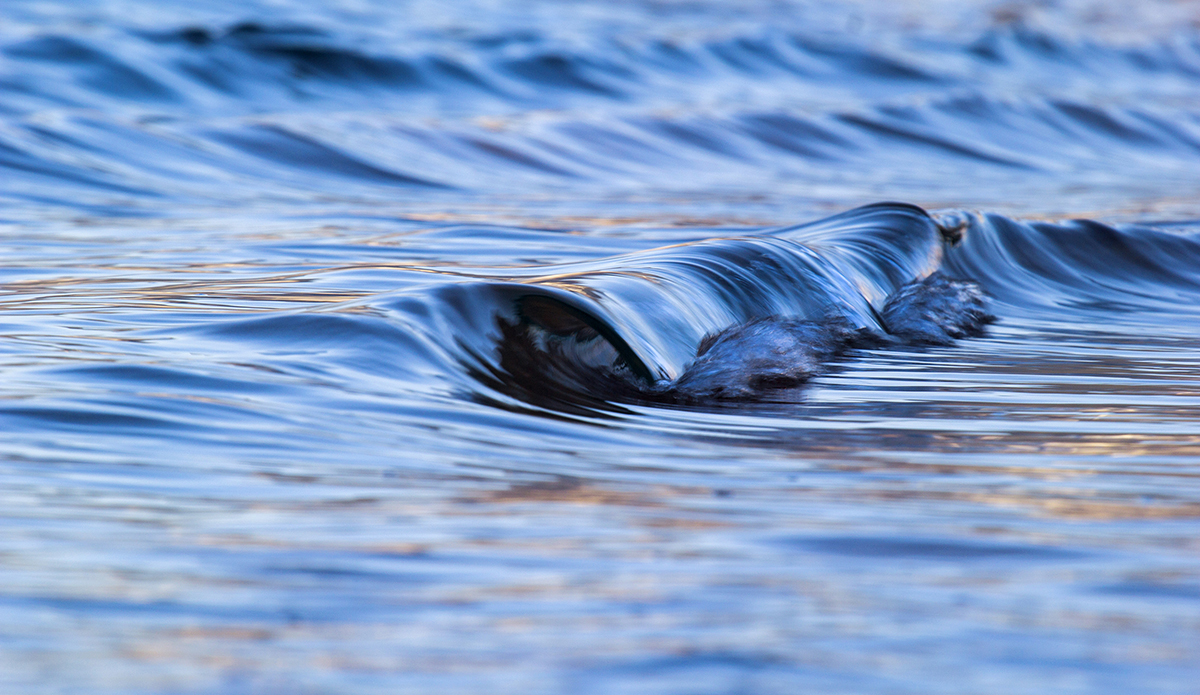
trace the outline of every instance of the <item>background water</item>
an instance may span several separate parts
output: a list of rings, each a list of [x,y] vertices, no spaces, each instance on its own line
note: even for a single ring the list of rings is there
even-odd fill
[[[1200,679],[1200,11],[1194,2],[818,2],[754,1],[491,2],[5,0],[0,14],[0,691],[18,693],[1195,693]],[[504,286],[584,271],[615,278],[697,260],[696,246],[639,254],[654,247],[785,227],[881,200],[984,211],[943,214],[967,224],[962,244],[903,267],[976,279],[991,295],[999,320],[986,337],[939,348],[856,351],[787,402],[681,408],[615,400],[507,372],[497,345]],[[675,277],[661,292],[721,304],[712,287]],[[820,227],[836,244],[855,239],[857,212]],[[633,303],[608,317],[631,327],[647,308]],[[914,259],[918,247],[890,241],[885,251]]]

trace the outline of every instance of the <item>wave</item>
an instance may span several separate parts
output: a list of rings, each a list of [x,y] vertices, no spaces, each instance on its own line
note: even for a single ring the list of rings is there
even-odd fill
[[[506,411],[590,420],[619,417],[634,405],[721,407],[726,400],[803,401],[805,384],[842,361],[871,359],[885,350],[977,340],[990,312],[1002,337],[1050,323],[1067,331],[1146,331],[1193,340],[1200,323],[1200,227],[1109,226],[1086,220],[1052,223],[957,211],[930,214],[910,204],[890,203],[861,207],[815,222],[767,230],[726,230],[722,235],[589,260],[519,267],[388,266],[361,297],[302,310],[221,316],[207,312],[130,335],[145,346],[145,363],[99,364],[40,374],[51,383],[68,382],[85,393],[71,402],[44,399],[9,414],[57,428],[92,427],[106,413],[142,420],[124,422],[124,428],[186,428],[188,416],[234,421],[246,407],[258,413],[263,398],[302,399],[333,390],[394,410],[399,402],[452,409],[465,400]],[[554,235],[543,230],[447,227],[443,235],[487,246],[530,238],[535,248]],[[149,400],[115,411],[93,394],[147,392],[152,383],[169,384],[200,397],[185,402]],[[196,370],[176,364],[175,345],[187,355],[206,355]],[[987,297],[987,308],[969,283],[975,283]],[[291,427],[267,418],[262,426]]]
[[[595,34],[587,41],[526,29],[481,34],[413,28],[387,41],[350,26],[323,26],[301,22],[244,20],[225,25],[196,25],[167,29],[126,28],[99,37],[42,30],[0,44],[7,68],[0,91],[21,97],[10,109],[55,108],[66,106],[103,107],[119,102],[231,115],[336,100],[332,108],[363,104],[354,93],[387,110],[429,113],[431,101],[412,100],[421,93],[446,93],[454,99],[431,102],[438,113],[493,112],[504,101],[517,110],[567,107],[588,101],[687,102],[735,93],[752,84],[768,84],[775,99],[785,95],[788,82],[800,90],[791,101],[828,102],[856,94],[933,93],[965,88],[990,92],[995,85],[1028,92],[1091,83],[1103,72],[1110,94],[1178,93],[1200,80],[1200,38],[1184,33],[1140,45],[1072,39],[1019,26],[996,27],[968,40],[870,42],[850,35],[834,36],[777,29],[745,28],[731,36],[680,35],[664,25],[661,32]]]
[[[971,277],[980,283],[995,300],[1027,315],[1031,312],[1059,323],[1079,320],[1084,312],[1097,313],[1109,321],[1146,319],[1161,324],[1161,314],[1169,313],[1183,321],[1184,330],[1191,330],[1191,321],[1200,317],[1200,238],[1179,224],[1177,231],[1142,225],[1109,226],[1089,219],[1061,222],[1021,221],[994,214],[958,213],[945,216],[943,223],[963,229],[964,242],[947,254],[945,266],[950,273]]]
[[[857,111],[802,115],[784,112],[681,113],[669,116],[632,115],[599,119],[563,113],[501,127],[467,122],[421,126],[393,116],[266,116],[233,122],[124,122],[105,117],[73,116],[22,123],[0,131],[0,166],[19,172],[31,195],[76,200],[56,193],[51,182],[104,196],[116,191],[136,196],[180,196],[203,200],[230,200],[242,195],[320,193],[335,196],[391,196],[436,190],[525,196],[536,185],[547,191],[605,192],[636,190],[648,196],[709,190],[767,191],[774,195],[801,195],[816,190],[853,190],[885,186],[943,200],[977,200],[992,204],[1026,198],[1055,186],[1073,188],[1082,205],[1100,206],[1114,195],[1133,196],[1151,184],[1182,189],[1195,184],[1200,158],[1200,114],[1159,108],[1120,108],[1063,101],[1008,101],[968,94],[909,107],[885,106]]]
[[[1085,310],[1111,323],[1129,312],[1159,313],[1181,309],[1193,331],[1200,292],[1200,239],[1146,227],[1113,228],[1091,221],[1025,223],[994,215],[946,212],[933,216],[912,205],[888,203],[862,207],[820,221],[747,235],[712,238],[591,261],[490,272],[485,269],[437,276],[436,283],[364,301],[390,319],[328,318],[341,328],[301,326],[302,315],[275,318],[298,336],[287,343],[339,343],[338,334],[369,320],[370,334],[353,340],[356,368],[387,363],[389,379],[441,370],[445,384],[468,399],[496,404],[508,399],[553,410],[593,416],[625,402],[714,404],[729,398],[796,398],[791,391],[825,370],[832,359],[867,355],[856,348],[950,343],[979,335],[991,318],[972,282],[981,286],[1002,326],[1014,326],[1043,315],[1061,322],[1078,321]],[[257,319],[230,327],[231,336],[252,328],[274,340],[274,324]],[[405,346],[386,347],[388,333],[404,338]],[[727,386],[734,373],[746,388]],[[404,329],[385,328],[390,320]]]
[[[1062,180],[1102,201],[1120,189],[1133,196],[1148,178],[1194,186],[1200,150],[1200,120],[1192,96],[1200,80],[1200,39],[1186,31],[1136,44],[1064,37],[1019,26],[991,28],[972,38],[870,40],[850,35],[744,25],[720,34],[647,26],[631,34],[608,26],[585,37],[547,27],[451,31],[417,24],[393,37],[351,24],[246,19],[158,28],[125,26],[100,33],[32,26],[0,36],[0,167],[20,176],[6,193],[26,201],[93,204],[121,195],[224,203],[242,196],[425,196],[433,190],[520,196],[534,185],[552,191],[590,191],[590,195],[769,190],[778,195],[870,190],[901,198],[981,203],[1025,198]]]

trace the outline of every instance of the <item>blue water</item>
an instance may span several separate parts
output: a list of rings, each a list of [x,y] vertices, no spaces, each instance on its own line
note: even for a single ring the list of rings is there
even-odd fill
[[[449,693],[1197,693],[1200,671],[1200,15],[1192,3],[1065,0],[1050,3],[930,2],[477,2],[5,0],[0,22],[0,693]],[[747,398],[672,400],[658,392],[692,368],[708,336],[761,319],[820,323],[831,316],[881,337],[814,360],[811,378]],[[980,286],[997,321],[943,346],[888,340],[887,299],[932,272]]]

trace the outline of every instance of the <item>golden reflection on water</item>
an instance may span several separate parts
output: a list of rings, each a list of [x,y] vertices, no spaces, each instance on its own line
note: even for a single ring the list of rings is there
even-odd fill
[[[932,508],[948,503],[967,503],[1019,512],[1022,516],[1087,522],[1153,519],[1191,519],[1200,517],[1200,502],[1165,495],[1159,482],[1154,496],[1110,491],[1101,481],[1111,477],[1156,479],[1200,479],[1200,473],[1140,464],[1136,466],[1100,468],[1095,461],[1061,460],[1062,468],[1041,463],[1026,465],[966,464],[901,460],[875,457],[860,451],[859,455],[818,464],[820,470],[862,474],[887,474],[887,480],[835,489],[791,483],[779,488],[732,486],[728,489],[662,484],[633,486],[568,476],[509,484],[461,494],[429,507],[369,496],[311,503],[311,509],[360,508],[375,514],[409,514],[435,517],[509,515],[514,505],[564,505],[612,508],[622,523],[646,529],[714,529],[735,527],[745,523],[739,512],[731,515],[709,506],[698,512],[692,503],[727,497],[740,501],[790,498],[793,505],[807,499],[815,503],[919,504]],[[329,482],[320,477],[279,479],[289,484],[320,484]],[[426,545],[398,545],[393,552],[425,552]],[[264,512],[284,510],[271,503],[258,503]],[[510,539],[492,542],[505,545],[530,542]],[[225,539],[237,545],[250,540]],[[552,548],[531,542],[546,552]],[[962,478],[980,479],[982,483],[966,481]],[[285,509],[298,511],[294,503]],[[639,509],[649,513],[630,513]]]

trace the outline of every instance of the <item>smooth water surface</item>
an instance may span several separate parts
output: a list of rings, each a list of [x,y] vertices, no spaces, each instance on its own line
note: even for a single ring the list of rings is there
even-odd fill
[[[0,685],[3,693],[673,693],[1195,693],[1200,682],[1200,9],[1188,2],[665,2],[197,0],[5,1],[0,9]],[[816,320],[831,309],[867,327],[899,286],[936,271],[980,284],[997,319],[985,335],[934,346],[887,344],[850,349],[804,385],[747,401],[661,402],[608,386],[605,369],[653,384],[684,372],[707,334],[769,314]]]

